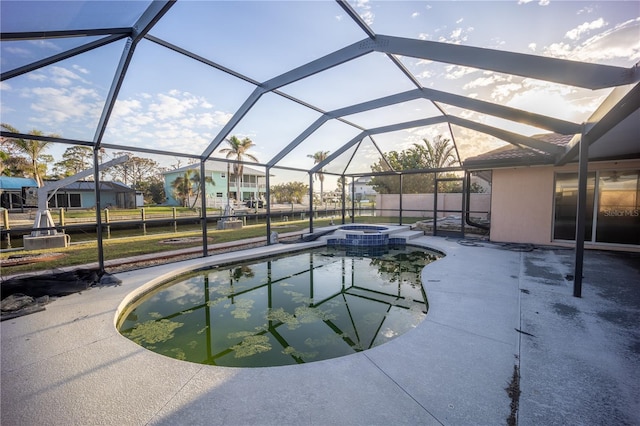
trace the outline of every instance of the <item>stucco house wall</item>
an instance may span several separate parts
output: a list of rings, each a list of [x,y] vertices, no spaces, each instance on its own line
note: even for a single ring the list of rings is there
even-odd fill
[[[491,210],[491,224],[490,237],[491,241],[540,244],[550,244],[552,237],[553,203],[554,187],[554,167],[532,167],[527,168],[497,169],[493,171]]]
[[[491,211],[491,224],[490,237],[492,241],[501,242],[527,243],[545,245],[566,245],[571,243],[565,242],[557,242],[553,240],[554,202],[555,192],[555,174],[559,172],[568,172],[577,173],[578,168],[577,164],[570,164],[562,167],[545,166],[510,168],[499,168],[493,169]],[[588,171],[633,170],[640,169],[640,160],[621,160],[619,161],[606,161],[589,163]],[[616,245],[608,243],[585,242],[585,247],[603,249],[616,249]],[[623,248],[630,249],[630,245],[624,245]]]

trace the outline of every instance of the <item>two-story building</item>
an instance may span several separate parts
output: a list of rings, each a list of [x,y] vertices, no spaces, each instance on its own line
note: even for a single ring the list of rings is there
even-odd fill
[[[264,200],[266,195],[266,173],[258,169],[243,165],[243,173],[239,182],[241,187],[237,189],[238,181],[233,171],[233,165],[222,162],[208,161],[205,167],[205,177],[199,181],[205,182],[207,207],[221,207],[227,205],[228,200],[232,205],[237,198],[239,189],[241,203],[251,200]],[[177,197],[174,187],[174,182],[180,177],[185,177],[190,169],[199,176],[200,170],[200,164],[192,164],[177,169],[164,172],[164,187],[168,205],[178,206],[182,203]],[[195,200],[196,196],[194,193],[189,199],[189,205],[201,202]]]

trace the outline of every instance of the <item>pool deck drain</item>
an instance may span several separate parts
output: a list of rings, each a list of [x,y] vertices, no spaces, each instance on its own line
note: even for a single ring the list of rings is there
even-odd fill
[[[419,237],[411,242],[441,250],[448,256],[426,267],[422,275],[430,306],[427,318],[411,332],[363,353],[303,365],[244,369],[202,365],[179,361],[147,351],[117,333],[114,323],[117,309],[126,297],[152,280],[193,269],[211,261],[228,262],[320,243],[278,244],[117,274],[124,284],[117,287],[97,288],[55,300],[45,311],[1,323],[1,425],[53,424],[164,425],[188,424],[261,425],[279,424],[358,425],[416,424],[427,425],[505,425],[512,409],[507,391],[515,366],[519,364],[521,392],[517,424],[601,424],[604,418],[619,424],[640,424],[640,332],[634,322],[619,319],[636,318],[640,309],[638,258],[626,259],[607,254],[587,253],[597,271],[586,268],[582,300],[571,297],[571,283],[564,280],[550,284],[548,276],[564,276],[570,272],[570,253],[546,250],[527,253],[484,247],[471,247],[438,237]],[[614,292],[606,284],[612,274],[607,268],[615,270],[617,287]]]

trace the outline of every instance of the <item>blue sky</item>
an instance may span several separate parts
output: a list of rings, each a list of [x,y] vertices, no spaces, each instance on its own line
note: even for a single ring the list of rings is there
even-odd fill
[[[435,1],[361,1],[349,2],[376,33],[627,67],[640,61],[640,2],[514,1]],[[256,80],[261,82],[367,37],[333,1],[179,1],[149,33]],[[197,154],[202,152],[253,90],[255,86],[144,40],[138,45],[103,142]],[[25,132],[35,129],[73,139],[92,140],[124,43],[119,42],[0,83],[1,120]],[[427,87],[579,122],[584,121],[608,93],[577,88],[403,57],[399,59]],[[384,55],[374,53],[282,88],[283,92],[328,110],[415,88]],[[2,32],[130,26],[149,3],[145,1],[117,2],[1,1]],[[253,154],[265,163],[319,117],[318,113],[273,94],[265,95],[230,134],[250,138],[257,144]],[[332,120],[292,152],[279,165],[309,169],[314,162],[306,156],[320,150],[332,152],[360,132],[355,128]],[[53,39],[0,43],[2,72],[81,44],[88,39]],[[433,105],[422,99],[345,118],[366,128],[438,115]],[[450,138],[447,127],[436,126],[380,135],[374,140],[383,151],[400,150],[425,137],[430,138],[441,133]],[[504,142],[458,127],[453,131],[463,158],[500,146]],[[544,132],[446,106],[445,112],[528,134]],[[348,171],[366,171],[377,156],[367,140]],[[176,158],[141,155],[157,159],[164,167],[176,163]],[[55,146],[49,153],[59,157],[67,146]],[[331,167],[337,171],[346,163],[344,159]]]

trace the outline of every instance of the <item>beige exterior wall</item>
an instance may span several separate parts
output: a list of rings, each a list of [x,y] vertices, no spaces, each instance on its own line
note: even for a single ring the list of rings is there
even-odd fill
[[[552,229],[554,182],[554,167],[533,167],[531,168],[505,169],[497,169],[493,171],[492,182],[491,225],[490,237],[492,241],[540,244],[547,244],[551,243]]]
[[[539,244],[543,245],[552,244],[553,230],[554,176],[556,172],[577,172],[577,163],[558,168],[550,166],[544,167],[515,168],[507,169],[493,169],[492,176],[491,226],[490,237],[492,241]],[[640,160],[624,160],[622,161],[597,162],[589,164],[589,171],[640,169]],[[635,246],[595,243],[585,242],[587,248],[635,250]]]

